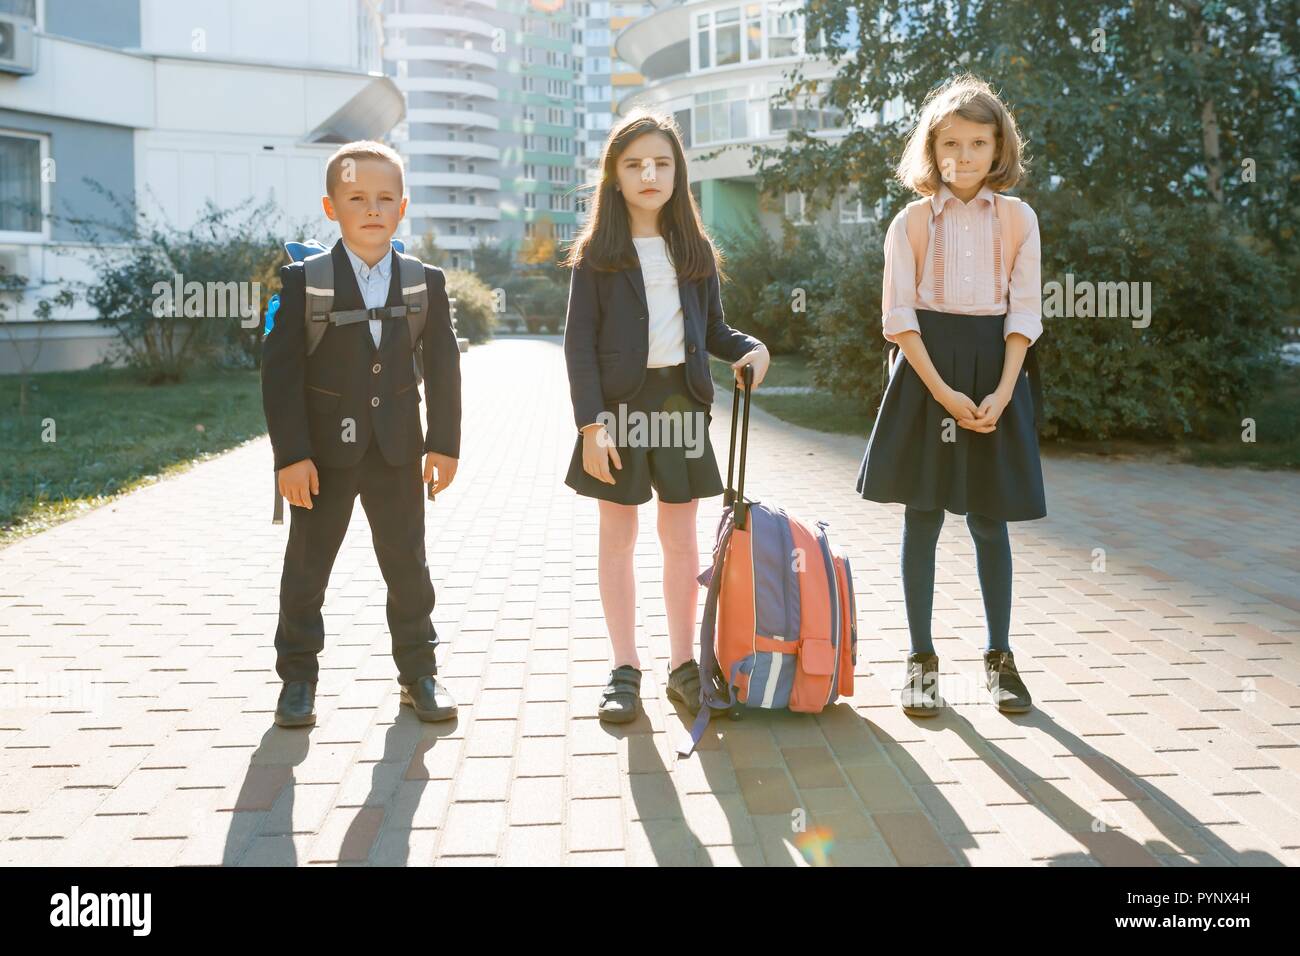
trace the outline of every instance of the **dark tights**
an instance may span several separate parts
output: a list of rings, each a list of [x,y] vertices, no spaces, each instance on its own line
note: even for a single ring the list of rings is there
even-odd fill
[[[933,653],[931,633],[936,547],[945,516],[943,508],[928,511],[906,507],[901,559],[904,592],[912,653]],[[966,520],[975,545],[977,567],[987,624],[987,649],[1009,650],[1009,631],[1012,585],[1012,561],[1006,522],[968,513]]]

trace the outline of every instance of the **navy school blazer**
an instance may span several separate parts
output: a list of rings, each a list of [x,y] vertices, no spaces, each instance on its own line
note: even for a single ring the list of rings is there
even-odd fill
[[[419,459],[424,451],[459,457],[461,414],[460,349],[451,323],[444,273],[425,264],[429,312],[422,335],[426,414],[425,428],[421,422],[407,318],[383,318],[380,346],[375,348],[368,322],[328,327],[316,350],[308,357],[304,324],[306,266],[297,261],[281,268],[281,303],[271,332],[264,338],[261,377],[263,404],[277,470],[309,457],[319,466],[347,468],[360,462],[373,435],[387,464],[398,466]],[[350,261],[340,238],[332,248],[336,310],[362,309],[365,305]],[[402,306],[400,267],[393,251],[387,306]],[[354,423],[353,441],[343,441],[345,419]]]
[[[606,406],[632,397],[644,382],[649,352],[649,314],[643,276],[639,266],[616,271],[599,271],[584,262],[572,271],[564,343],[575,423],[578,428],[595,423]],[[709,366],[709,353],[734,363],[762,343],[725,323],[716,268],[706,280],[679,280],[679,290],[685,325],[685,359],[687,384],[694,397],[708,407],[713,403],[714,388]]]

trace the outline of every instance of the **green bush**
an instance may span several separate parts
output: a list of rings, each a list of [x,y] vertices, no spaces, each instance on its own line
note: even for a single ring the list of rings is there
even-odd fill
[[[1043,237],[1044,312],[1050,312],[1050,282],[1065,284],[1067,273],[1078,283],[1150,283],[1151,316],[1146,328],[1133,328],[1142,318],[1044,316],[1044,333],[1036,346],[1046,399],[1043,435],[1076,438],[1208,437],[1225,413],[1245,417],[1274,372],[1285,323],[1285,295],[1269,295],[1265,290],[1286,290],[1288,279],[1276,259],[1238,234],[1231,219],[1215,207],[1190,205],[1176,215],[1160,214],[1147,205],[1118,203],[1106,209],[1053,208],[1050,194],[1038,211]],[[798,340],[793,330],[805,322],[810,331],[803,343],[817,385],[874,410],[882,396],[885,349],[880,317],[883,223],[828,236],[800,238],[818,259],[802,277],[770,278],[759,288],[743,288],[781,267],[776,240],[733,245],[727,266],[734,280],[726,289],[728,321],[761,337],[772,347]],[[807,316],[783,316],[776,306],[797,282],[809,288]]]
[[[1142,437],[1205,437],[1216,412],[1244,413],[1277,366],[1284,317],[1286,278],[1274,259],[1242,237],[1229,215],[1214,206],[1188,204],[1174,214],[1139,203],[1116,203],[1104,209],[1052,208],[1050,194],[1039,214],[1044,236],[1043,284],[1065,283],[1067,274],[1092,282],[1150,283],[1151,307],[1148,327],[1134,328],[1148,319],[1045,316],[1039,354],[1047,416],[1045,434],[1081,438]],[[1045,313],[1051,309],[1045,290]]]
[[[519,274],[506,281],[503,287],[506,310],[519,316],[530,333],[542,333],[555,334],[563,329],[568,297],[569,272],[553,265],[536,270]]]
[[[837,238],[820,235],[812,226],[798,227],[786,224],[781,237],[772,237],[756,223],[750,228],[739,232],[719,233],[718,240],[725,253],[723,268],[725,279],[722,289],[723,305],[729,324],[760,339],[773,354],[801,352],[815,329],[813,302],[826,302],[833,291],[836,277],[827,269],[826,257]]]
[[[209,202],[190,227],[183,229],[151,216],[92,182],[120,214],[117,221],[71,220],[88,247],[95,279],[85,284],[83,294],[102,322],[111,326],[118,334],[105,359],[105,364],[123,363],[151,384],[180,381],[189,369],[199,364],[253,367],[260,361],[263,316],[269,296],[278,290],[277,266],[284,260],[279,213],[270,201],[256,206],[251,200],[222,210]],[[178,280],[182,283],[179,301],[172,293]]]
[[[448,296],[454,300],[454,319],[457,335],[477,344],[487,341],[492,336],[496,317],[493,294],[486,284],[472,272],[455,269],[445,270]]]
[[[807,353],[817,359],[812,363],[813,379],[817,385],[875,410],[882,395],[884,362],[886,343],[883,337],[880,310],[883,263],[883,237],[879,228],[873,224],[842,232],[833,242],[825,243],[826,256],[820,268],[824,276],[821,285],[829,288],[829,293],[810,303],[810,317],[815,329],[809,339]]]

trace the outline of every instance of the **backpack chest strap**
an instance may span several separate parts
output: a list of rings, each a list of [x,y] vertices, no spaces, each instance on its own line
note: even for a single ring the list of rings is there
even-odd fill
[[[389,318],[407,317],[408,308],[404,306],[388,306],[365,309],[343,310],[312,314],[312,321],[323,322],[327,321],[336,326],[340,326]]]

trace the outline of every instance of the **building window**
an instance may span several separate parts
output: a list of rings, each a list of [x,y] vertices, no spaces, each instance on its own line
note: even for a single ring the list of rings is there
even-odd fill
[[[690,108],[675,111],[673,115],[680,133],[683,147],[689,149],[692,143],[692,112]]]
[[[4,132],[0,134],[0,232],[25,236],[39,236],[43,234],[44,186],[41,179],[42,154],[48,150],[47,142],[41,137]]]
[[[806,224],[807,220],[805,216],[805,199],[802,193],[795,192],[785,194],[785,215],[787,219],[796,224]]]
[[[803,17],[797,7],[779,8],[774,5],[769,11],[768,22],[768,57],[773,58],[798,56],[804,53],[802,39]]]
[[[752,61],[761,59],[763,55],[762,50],[763,31],[762,26],[762,5],[757,3],[745,5],[744,12],[744,26],[746,45],[745,55],[747,60]]]
[[[698,70],[760,60],[764,58],[764,6],[761,2],[742,5],[698,14],[695,19],[694,69]],[[771,17],[775,18],[779,15],[774,11]]]
[[[536,180],[536,168],[535,164],[523,164],[523,178],[529,180]]]
[[[524,207],[527,209],[536,209],[536,193],[524,193]]]
[[[839,221],[843,224],[867,223],[866,210],[860,197],[847,196],[841,199]]]
[[[796,129],[811,131],[842,128],[844,124],[843,110],[824,104],[826,85],[823,81],[815,92],[801,93],[789,100],[785,100],[781,83],[772,83],[769,88],[769,128],[772,133]]]
[[[696,94],[694,110],[694,144],[699,145],[746,138],[747,134],[745,87],[738,87]]]
[[[717,10],[714,15],[714,28],[715,62],[717,66],[723,66],[741,63],[740,22],[740,12],[738,8]]]

